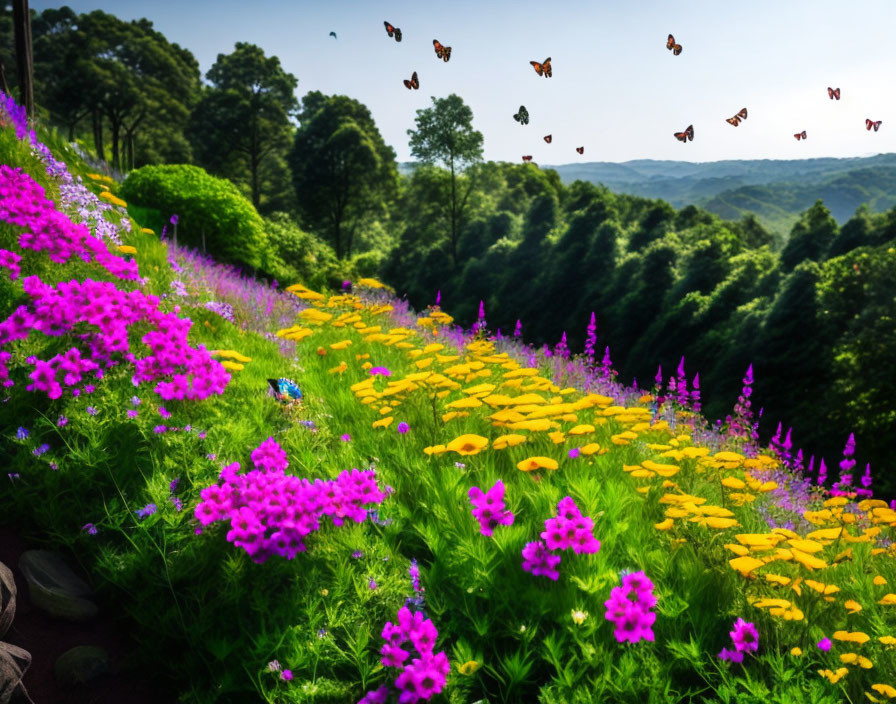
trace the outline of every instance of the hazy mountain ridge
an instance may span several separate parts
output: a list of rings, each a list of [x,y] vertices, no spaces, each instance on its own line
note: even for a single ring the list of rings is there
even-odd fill
[[[799,160],[727,160],[712,162],[696,162],[642,159],[619,163],[605,162],[554,165],[538,164],[542,168],[556,170],[566,186],[576,180],[601,183],[614,192],[666,200],[678,209],[694,203],[726,219],[738,219],[748,212],[753,212],[765,226],[785,235],[801,213],[820,197],[840,224],[844,223],[862,203],[867,203],[873,212],[881,212],[896,205],[896,154],[889,153],[867,157],[803,159]],[[414,162],[399,163],[401,173],[412,173]]]

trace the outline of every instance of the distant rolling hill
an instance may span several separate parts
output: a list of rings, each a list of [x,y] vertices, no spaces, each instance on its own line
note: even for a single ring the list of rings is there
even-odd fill
[[[620,163],[602,162],[556,165],[539,164],[541,168],[555,168],[565,185],[577,180],[601,183],[614,192],[664,199],[677,207],[696,204],[727,219],[738,219],[751,211],[767,228],[786,235],[800,214],[820,198],[841,224],[850,218],[860,204],[867,203],[873,212],[881,212],[896,206],[896,154],[880,154],[870,157],[806,159],[802,160],[731,160],[703,163],[679,161],[635,160]],[[398,166],[404,174],[413,170],[414,163],[403,163]]]

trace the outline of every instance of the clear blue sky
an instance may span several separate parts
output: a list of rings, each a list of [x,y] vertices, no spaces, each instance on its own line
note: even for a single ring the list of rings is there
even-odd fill
[[[231,53],[237,40],[258,44],[298,78],[297,98],[312,90],[354,97],[369,108],[386,142],[394,148],[400,161],[411,161],[406,131],[414,126],[415,110],[431,106],[431,98],[456,93],[473,109],[474,127],[484,134],[484,159],[518,162],[524,153],[545,164],[649,158],[697,161],[863,156],[896,150],[896,52],[893,35],[896,19],[895,0],[747,0],[724,2],[717,0],[562,0],[553,2],[518,0],[391,1],[293,0],[70,0],[67,4],[78,12],[100,9],[128,20],[146,17],[171,41],[192,50],[204,75],[219,53]],[[528,62],[552,57],[553,78],[539,78]],[[436,59],[432,44],[434,38],[453,48],[448,64]],[[693,123],[696,140],[682,145],[671,134]],[[747,106],[749,118],[736,129],[723,120]],[[522,103],[530,111],[531,123],[522,127],[511,118]],[[384,19],[403,30],[401,44],[386,36]],[[684,48],[678,57],[664,47],[670,31]],[[409,92],[401,81],[417,70],[421,89]],[[884,121],[878,133],[865,130],[865,118]],[[841,87],[842,100],[829,101],[826,87]],[[63,3],[32,0],[31,8],[40,10]],[[809,139],[797,143],[792,134],[806,129]],[[553,134],[550,146],[541,138]],[[583,157],[573,150],[585,146]]]

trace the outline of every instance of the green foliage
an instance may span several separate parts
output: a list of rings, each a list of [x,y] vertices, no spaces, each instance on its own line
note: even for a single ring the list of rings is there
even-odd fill
[[[375,215],[386,217],[385,202],[393,199],[397,190],[397,174],[394,151],[385,144],[367,108],[347,96],[326,96],[314,90],[304,97],[300,117],[301,125],[296,132],[289,160],[299,210],[308,227],[330,241],[339,259],[351,257],[356,231]]]
[[[178,214],[178,241],[196,248],[201,247],[203,232],[207,250],[222,261],[247,265],[264,272],[276,273],[277,263],[265,235],[264,222],[251,205],[231,182],[211,176],[200,167],[189,165],[163,165],[142,167],[130,173],[120,189],[121,197],[136,205],[153,208],[166,215]]]

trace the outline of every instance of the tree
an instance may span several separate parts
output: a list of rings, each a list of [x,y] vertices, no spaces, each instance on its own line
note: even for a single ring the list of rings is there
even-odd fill
[[[417,110],[416,130],[409,130],[411,154],[425,164],[444,164],[450,171],[450,193],[449,206],[450,228],[450,251],[454,268],[458,267],[457,246],[459,226],[474,180],[469,178],[463,198],[458,199],[457,186],[458,175],[468,166],[482,159],[483,134],[472,129],[473,112],[458,95],[452,94],[446,98],[438,99],[432,96],[433,104],[431,108]]]
[[[358,225],[373,212],[385,214],[385,202],[393,199],[397,191],[398,175],[394,151],[386,145],[367,108],[357,101],[346,96],[327,97],[315,90],[303,98],[300,122],[289,157],[299,210],[310,227],[327,233],[339,259],[351,255],[355,231]]]
[[[22,104],[25,108],[28,117],[34,119],[34,104],[33,81],[34,75],[31,24],[31,18],[27,0],[13,0],[17,73]]]
[[[784,271],[788,272],[792,270],[802,261],[807,259],[818,262],[824,259],[837,234],[839,228],[835,219],[831,216],[830,212],[819,199],[804,213],[792,229],[790,238],[781,254],[781,264]]]
[[[231,55],[220,54],[205,76],[212,85],[203,91],[203,96],[193,111],[189,131],[200,162],[210,171],[238,183],[243,182],[242,174],[248,173],[248,187],[254,207],[261,207],[261,185],[263,168],[268,160],[278,155],[282,158],[288,150],[293,128],[290,119],[298,111],[298,103],[294,94],[298,81],[293,75],[283,70],[277,57],[265,57],[263,49],[253,44],[237,42]]]

